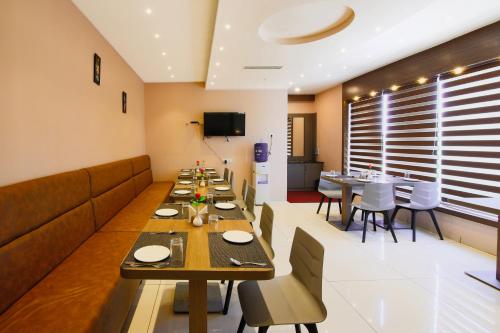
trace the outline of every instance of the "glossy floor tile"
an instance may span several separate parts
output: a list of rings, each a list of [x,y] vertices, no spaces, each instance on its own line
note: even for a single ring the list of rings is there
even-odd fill
[[[373,332],[398,333],[471,332],[500,333],[500,293],[466,276],[464,270],[492,269],[495,264],[495,257],[450,240],[439,241],[435,234],[417,230],[417,242],[412,243],[410,230],[397,230],[398,244],[394,243],[390,234],[384,230],[368,231],[366,242],[361,244],[361,231],[342,232],[325,221],[326,206],[316,215],[317,204],[292,204],[285,202],[272,203],[275,216],[273,235],[273,245],[276,255],[275,259],[276,275],[288,274],[291,269],[288,259],[295,228],[300,226],[321,242],[325,248],[323,299],[328,311],[327,320],[317,326],[319,331],[325,333],[358,333]],[[184,315],[174,315],[172,311],[173,294],[176,281],[145,281],[143,291],[131,312],[130,323],[123,330],[131,333],[188,332],[188,317]],[[209,314],[209,332],[236,332],[241,315],[236,289],[234,287],[229,315]],[[268,332],[294,332],[293,326],[272,327]],[[330,220],[340,219],[338,209],[332,205]],[[221,284],[221,294],[225,296],[226,287]],[[257,332],[247,327],[245,332]],[[259,234],[258,222],[254,224]]]

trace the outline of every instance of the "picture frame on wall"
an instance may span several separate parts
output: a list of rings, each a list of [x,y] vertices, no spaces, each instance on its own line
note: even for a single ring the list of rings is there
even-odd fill
[[[122,113],[127,113],[127,94],[124,90],[122,93]]]
[[[98,85],[100,85],[101,77],[101,58],[95,53],[94,53],[93,72],[93,81]]]

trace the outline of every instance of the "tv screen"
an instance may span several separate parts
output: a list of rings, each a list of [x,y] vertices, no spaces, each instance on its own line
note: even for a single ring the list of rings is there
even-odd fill
[[[231,112],[204,112],[204,136],[210,137],[211,136],[245,136],[245,113]]]

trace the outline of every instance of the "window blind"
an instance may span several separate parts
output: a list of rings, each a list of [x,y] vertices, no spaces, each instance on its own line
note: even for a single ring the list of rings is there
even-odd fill
[[[470,209],[462,200],[466,198],[477,197],[492,197],[500,195],[500,65],[498,61],[494,63],[477,67],[467,71],[464,75],[453,77],[444,77],[441,81],[441,89],[442,149],[441,170],[442,192],[442,200],[445,207],[490,219],[495,217],[486,211]]]
[[[369,165],[372,164],[372,169],[377,170],[382,170],[382,98],[379,96],[365,100],[351,103],[349,109],[349,136],[348,157],[350,171],[358,171],[367,170]]]

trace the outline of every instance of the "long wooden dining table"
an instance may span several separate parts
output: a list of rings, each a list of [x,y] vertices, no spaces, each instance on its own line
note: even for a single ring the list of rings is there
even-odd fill
[[[334,176],[326,175],[321,177],[323,180],[340,185],[342,190],[342,203],[341,220],[337,223],[332,224],[343,231],[350,217],[352,210],[352,201],[353,187],[363,188],[366,184],[375,183],[387,183],[393,185],[394,191],[396,186],[414,186],[415,183],[420,182],[417,180],[406,180],[402,178],[390,176],[380,176],[374,179],[370,182],[361,181],[357,178],[346,175],[338,175]]]

